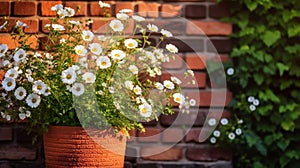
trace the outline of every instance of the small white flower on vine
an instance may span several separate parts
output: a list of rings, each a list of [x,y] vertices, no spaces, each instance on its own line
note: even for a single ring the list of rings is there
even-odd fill
[[[19,113],[18,115],[21,120],[24,120],[26,118],[26,114],[24,113]]]
[[[175,88],[174,84],[170,81],[169,80],[165,80],[163,83],[164,87],[166,87],[168,89],[173,90]]]
[[[80,21],[78,21],[70,20],[69,23],[75,25],[80,25]]]
[[[107,39],[107,37],[103,35],[99,35],[97,36],[98,40],[102,41],[106,41]]]
[[[227,118],[222,118],[220,122],[221,122],[222,125],[227,125],[229,122]]]
[[[145,18],[137,15],[133,15],[132,17],[135,21],[140,22],[145,21]]]
[[[214,126],[218,123],[217,122],[215,118],[210,118],[208,121],[208,125],[210,126]]]
[[[196,100],[194,99],[190,99],[189,102],[190,106],[196,106]]]
[[[256,106],[254,105],[250,105],[249,107],[250,111],[255,111],[256,110]]]
[[[111,63],[110,59],[106,56],[100,56],[96,61],[97,66],[101,69],[106,69],[110,67],[111,67],[112,64]]]
[[[31,116],[31,112],[30,111],[26,111],[26,117],[30,117]]]
[[[256,99],[253,101],[253,105],[258,106],[260,103],[258,99]]]
[[[242,130],[239,128],[238,127],[235,131],[236,135],[241,135],[242,134]]]
[[[133,92],[137,95],[141,95],[142,91],[140,87],[137,85],[133,88]]]
[[[108,86],[108,91],[113,94],[114,92],[115,94],[115,88],[111,86],[109,88]]]
[[[231,132],[231,133],[228,134],[228,138],[231,140],[234,140],[236,136],[235,134]]]
[[[71,17],[73,17],[75,14],[75,10],[74,9],[69,7],[65,7],[66,15],[66,16]]]
[[[62,44],[66,43],[66,41],[63,37],[61,40],[60,38],[60,44]]]
[[[234,69],[232,68],[228,68],[227,70],[227,74],[230,76],[234,74]]]
[[[129,19],[129,16],[127,14],[123,13],[117,13],[116,15],[117,19],[121,20],[125,20]]]
[[[250,103],[254,101],[256,99],[252,96],[249,96],[248,99],[249,104]]]
[[[82,31],[82,34],[81,35],[84,41],[88,41],[89,42],[93,40],[94,36],[94,34],[89,30],[85,30],[87,31]]]
[[[215,144],[217,140],[216,139],[215,137],[211,137],[210,140],[211,143],[214,144]]]
[[[82,79],[87,83],[94,83],[96,79],[96,78],[95,74],[94,74],[90,72],[86,72],[82,75]]]
[[[117,20],[115,19],[111,21],[109,25],[112,29],[113,31],[118,32],[119,32],[123,31],[124,27],[124,26],[120,20]]]
[[[74,83],[72,87],[71,86],[71,91],[73,95],[78,96],[82,95],[84,92],[84,85],[81,83]]]
[[[191,76],[194,76],[194,72],[191,70],[187,70],[186,73]]]
[[[0,47],[0,58],[4,56],[8,49],[8,46],[5,44],[1,44]]]
[[[148,103],[144,103],[140,105],[139,104],[140,115],[143,117],[150,117],[152,113],[152,108]]]
[[[15,26],[16,28],[21,27],[26,27],[27,29],[28,25],[27,24],[18,20]]]
[[[92,53],[96,55],[100,55],[102,52],[103,51],[101,45],[98,43],[91,43],[93,44],[89,44],[89,48]]]
[[[219,130],[215,130],[213,133],[214,136],[216,137],[220,137],[221,133]]]
[[[150,32],[157,32],[158,31],[158,27],[156,25],[152,24],[148,24],[147,27]]]
[[[137,66],[134,65],[130,65],[128,69],[134,74],[138,74],[138,70]]]
[[[6,76],[2,82],[2,86],[6,91],[10,91],[14,89],[15,89],[16,85],[16,83],[15,79],[7,77]]]
[[[2,30],[8,23],[8,21],[6,21],[0,26],[0,30]]]
[[[11,120],[11,116],[10,115],[6,115],[5,117],[7,121],[10,121]]]
[[[239,121],[238,119],[238,124],[242,124],[244,122],[241,118]]]
[[[171,32],[167,31],[168,30],[161,29],[161,31],[160,31],[162,35],[168,37],[172,37],[173,36]]]
[[[133,90],[133,88],[134,86],[132,81],[125,81],[125,87],[129,90]]]
[[[124,43],[126,47],[131,49],[134,48],[138,47],[138,42],[136,40],[129,38],[131,39],[126,39],[124,42]]]
[[[178,53],[178,49],[175,45],[171,44],[167,44],[166,47],[167,50],[172,53]]]
[[[99,1],[99,4],[101,8],[110,8],[111,7],[110,4],[102,2],[103,1]]]
[[[14,94],[16,98],[16,99],[21,100],[25,98],[27,93],[26,94],[26,90],[22,87],[18,87],[15,91]]]
[[[82,45],[79,45],[75,46],[74,50],[75,48],[75,53],[80,56],[85,56],[87,53],[87,49]]]
[[[32,93],[28,95],[26,99],[26,101],[27,105],[31,107],[31,108],[35,108],[39,106],[41,100],[39,95],[35,93]]]

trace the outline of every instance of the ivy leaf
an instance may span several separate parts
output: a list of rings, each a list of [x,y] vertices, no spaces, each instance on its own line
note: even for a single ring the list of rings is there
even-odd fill
[[[254,74],[254,77],[253,75],[255,82],[259,85],[261,85],[263,83],[264,79],[263,75],[259,74]]]
[[[295,123],[293,121],[287,120],[288,121],[284,121],[281,123],[281,127],[286,131],[293,131],[295,127]]]
[[[277,146],[282,150],[284,151],[289,145],[290,143],[290,141],[286,139],[284,140],[280,140],[282,141],[277,142]]]
[[[275,42],[281,38],[281,34],[280,31],[276,30],[277,31],[271,31],[269,30],[267,31],[263,34],[261,38],[262,38],[263,42],[269,47],[275,43]]]
[[[295,25],[291,27],[289,27],[287,31],[288,31],[288,37],[292,37],[296,36],[300,34],[300,25]]]
[[[285,47],[285,51],[286,51],[291,54],[294,54],[300,51],[300,44],[296,44],[292,46],[287,46]]]
[[[280,76],[282,76],[284,72],[285,71],[289,70],[290,67],[282,63],[278,62],[279,63],[276,63],[277,68],[278,67],[280,74]]]
[[[257,3],[256,1],[247,0],[245,1],[247,8],[251,11],[252,11],[256,9],[258,4]]]

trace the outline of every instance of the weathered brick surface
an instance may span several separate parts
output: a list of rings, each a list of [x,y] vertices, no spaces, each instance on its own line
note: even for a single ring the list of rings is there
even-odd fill
[[[207,111],[203,110],[198,110],[200,111],[190,111],[190,113],[189,114],[180,112],[176,112],[172,115],[161,115],[160,118],[160,123],[164,126],[171,126],[169,125],[178,126],[192,126],[190,125],[197,126],[201,126],[204,124],[206,116]]]
[[[193,70],[201,70],[206,68],[206,56],[202,55],[203,54],[191,53],[186,53],[185,58],[186,56],[186,63],[188,67],[189,68]]]
[[[183,8],[182,5],[174,4],[163,4],[161,7],[161,13],[162,11],[161,16],[164,17],[168,18],[171,17],[178,17],[182,16],[182,12]]]
[[[104,8],[106,9],[100,8],[100,6],[98,2],[91,2],[89,3],[90,15],[93,16],[104,16],[105,13],[111,15],[112,13],[111,9],[113,8]],[[112,5],[111,3],[110,5]]]
[[[74,9],[75,11],[75,16],[87,16],[87,2],[66,2],[65,5],[66,7],[70,7]]]
[[[185,16],[188,18],[198,19],[198,18],[200,19],[201,17],[201,19],[206,17],[206,6],[202,5],[187,5],[185,9]]]
[[[216,19],[220,19],[220,18],[229,16],[230,14],[229,7],[229,3],[224,1],[223,2],[223,3],[211,5],[209,7],[209,16]]]
[[[154,128],[146,128],[146,132],[141,133],[141,132],[138,131],[138,141],[141,142],[159,142],[160,140],[160,129]]]
[[[36,148],[28,148],[17,146],[0,146],[0,161],[1,159],[16,160],[23,160],[21,159],[30,160],[34,160],[36,159],[36,155],[37,153]]]
[[[157,146],[159,147],[145,147],[141,149],[141,157],[146,160],[166,161],[174,161],[179,160],[182,158],[183,154],[183,149],[179,147],[173,147],[167,150],[165,148],[161,147]],[[164,152],[161,152],[162,151]]]
[[[36,15],[37,9],[37,2],[31,2],[21,1],[18,1],[14,2],[14,15],[19,16],[32,16]]]
[[[10,14],[11,3],[9,2],[0,2],[0,16],[9,16]]]
[[[178,54],[177,56],[176,54],[174,59],[170,59],[170,62],[167,62],[163,63],[162,67],[168,69],[181,69],[183,67],[184,63],[183,57],[182,54]]]
[[[27,24],[29,26],[25,28],[24,31],[26,33],[38,33],[39,31],[39,20],[37,19],[21,19],[19,20]]]
[[[233,45],[231,40],[229,39],[212,39],[209,41],[207,41],[207,51],[210,52],[214,52],[216,51],[220,53],[229,53],[232,49]]]
[[[0,127],[0,141],[12,141],[13,139],[13,131],[11,127]]]
[[[171,142],[180,142],[183,138],[184,130],[181,128],[168,128],[162,131],[162,141],[166,143]]]
[[[214,147],[208,147],[202,146],[204,147],[189,147],[186,152],[186,155],[189,160],[200,161],[208,161],[225,160],[230,160],[231,156],[231,154],[229,150],[227,149],[218,148]]]
[[[188,21],[186,26],[186,30],[187,34],[192,35],[200,35],[202,34],[210,36],[211,35],[224,35],[226,36],[231,34],[232,32],[232,25],[228,23],[221,22],[215,21]]]
[[[0,34],[0,43],[4,43],[7,44],[10,49],[14,49],[19,45],[15,45],[17,44],[12,40],[10,35],[8,34]],[[31,47],[35,48],[36,47],[38,46],[37,42],[37,38],[33,36],[29,38],[28,41],[30,44],[31,42]]]
[[[133,2],[123,2],[117,1],[115,4],[115,13],[117,13],[122,9],[130,9],[134,11],[135,7],[135,3]]]
[[[41,12],[40,10],[42,16],[55,16],[56,14],[56,12],[55,11],[51,11],[51,7],[57,4],[62,4],[62,2],[60,1],[42,1],[41,4],[41,10],[40,8]]]
[[[138,13],[140,16],[147,17],[153,17],[155,18],[159,16],[159,10],[160,4],[158,3],[140,3],[137,5],[138,9]]]

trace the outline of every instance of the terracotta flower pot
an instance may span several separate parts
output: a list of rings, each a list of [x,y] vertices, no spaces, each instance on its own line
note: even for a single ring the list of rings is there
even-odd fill
[[[112,131],[104,130],[91,129],[85,130],[81,127],[63,126],[51,126],[48,132],[44,134],[45,163],[47,168],[59,168],[82,167],[89,168],[94,167],[100,168],[104,167],[111,168],[123,168],[124,164],[124,157],[126,145],[126,137],[118,135],[116,136]]]

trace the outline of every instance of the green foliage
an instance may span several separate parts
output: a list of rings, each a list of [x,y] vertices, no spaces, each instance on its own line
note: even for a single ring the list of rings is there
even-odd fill
[[[232,112],[240,118],[244,120],[246,129],[240,141],[232,141],[236,148],[234,162],[236,167],[272,168],[275,167],[295,167],[299,166],[300,152],[299,130],[300,114],[300,84],[299,80],[300,72],[300,26],[299,22],[300,18],[300,0],[281,1],[263,0],[232,0],[230,5],[231,9],[231,17],[226,20],[234,24],[236,30],[232,36],[235,45],[231,54],[232,58],[232,62],[228,63],[226,68],[233,67],[236,73],[228,79],[230,89],[234,94],[234,99],[231,108]],[[250,110],[247,98],[250,96],[257,97],[260,103],[255,110]]]

